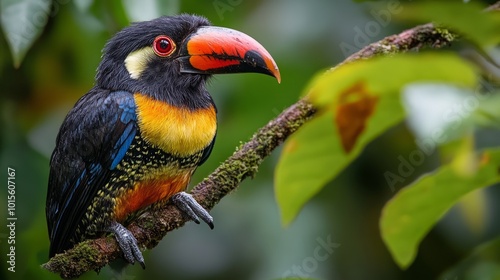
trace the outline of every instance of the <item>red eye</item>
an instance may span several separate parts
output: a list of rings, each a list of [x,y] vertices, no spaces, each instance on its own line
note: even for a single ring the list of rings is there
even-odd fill
[[[170,55],[175,49],[175,44],[171,38],[167,36],[161,35],[157,37],[156,37],[153,43],[153,48],[156,54],[161,57],[165,57]]]

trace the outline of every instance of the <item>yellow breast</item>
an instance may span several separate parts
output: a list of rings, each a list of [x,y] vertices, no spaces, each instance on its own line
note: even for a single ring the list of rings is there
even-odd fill
[[[150,143],[155,145],[166,152],[179,156],[188,156],[200,151],[209,145],[215,136],[217,124],[216,121],[216,113],[214,107],[194,110],[176,107],[141,94],[135,93],[134,98],[136,103],[137,109],[139,127],[143,138]]]

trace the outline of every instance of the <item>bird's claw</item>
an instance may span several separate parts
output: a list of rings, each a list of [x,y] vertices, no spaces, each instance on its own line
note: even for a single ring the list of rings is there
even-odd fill
[[[213,219],[208,212],[208,211],[203,208],[191,195],[185,192],[180,192],[172,196],[171,201],[175,205],[190,218],[196,223],[198,224],[200,223],[200,219],[207,223],[212,230],[214,228]]]
[[[134,264],[136,260],[144,270],[145,268],[144,258],[138,246],[136,239],[130,231],[118,222],[113,222],[110,227],[110,231],[114,233],[116,239],[124,255],[124,257],[129,263]]]

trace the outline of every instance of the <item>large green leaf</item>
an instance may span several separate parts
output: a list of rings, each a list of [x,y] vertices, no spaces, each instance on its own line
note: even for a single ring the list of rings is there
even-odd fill
[[[440,218],[455,204],[468,193],[476,189],[488,186],[500,181],[500,175],[498,171],[500,164],[500,149],[483,152],[479,169],[471,176],[465,176],[457,171],[453,164],[443,165],[436,171],[421,178],[411,185],[403,189],[390,200],[383,209],[380,225],[382,237],[393,257],[401,268],[406,268],[411,264],[417,253],[419,243]]]
[[[19,67],[29,48],[33,45],[34,41],[38,38],[47,22],[49,14],[51,13],[51,1],[41,0],[2,0],[0,3],[0,15],[2,28],[8,42],[13,59],[15,67]]]
[[[420,23],[426,23],[432,21],[458,32],[477,44],[481,46],[491,46],[500,43],[500,13],[496,12],[484,12],[485,7],[481,5],[477,2],[463,3],[459,1],[428,1],[409,5],[405,5],[401,12],[394,16],[406,21],[416,21]]]
[[[320,109],[318,115],[296,133],[286,142],[275,172],[275,193],[281,212],[283,224],[288,224],[293,220],[305,203],[321,190],[323,186],[334,178],[351,162],[355,159],[366,145],[386,130],[403,119],[404,114],[399,97],[400,88],[409,83],[420,81],[451,82],[461,86],[473,87],[477,80],[472,67],[456,56],[444,53],[413,55],[407,54],[356,62],[342,66],[315,79],[308,88],[309,97]]]

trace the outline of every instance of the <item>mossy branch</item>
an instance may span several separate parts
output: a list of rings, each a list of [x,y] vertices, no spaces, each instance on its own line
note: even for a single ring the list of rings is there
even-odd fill
[[[238,187],[245,178],[253,176],[257,171],[262,161],[277,147],[314,115],[316,109],[304,98],[283,111],[279,116],[257,131],[249,141],[244,144],[230,157],[225,161],[209,176],[192,189],[191,193],[198,202],[208,210],[212,209],[222,198]],[[64,278],[75,278],[88,271],[100,269],[116,258],[121,257],[121,252],[117,243],[113,237],[109,236],[82,242],[64,253],[56,255],[41,267],[60,275]],[[458,37],[446,29],[436,27],[432,24],[425,24],[385,38],[369,45],[345,59],[342,64],[379,55],[388,55],[413,50],[418,50],[424,47],[439,48],[448,45]],[[169,231],[182,227],[187,220],[176,207],[167,204],[165,207],[147,212],[129,225],[128,229],[134,234],[141,249],[150,249],[156,246]]]

